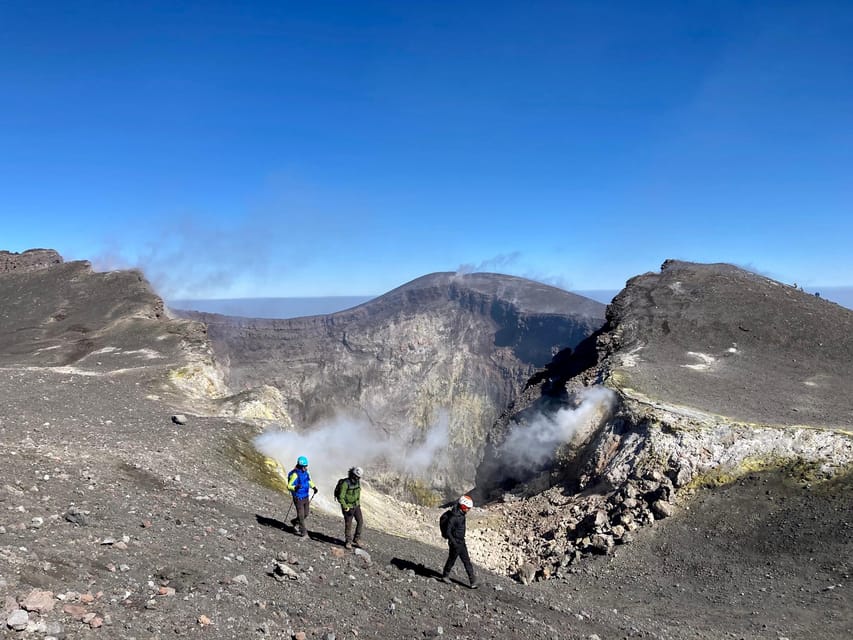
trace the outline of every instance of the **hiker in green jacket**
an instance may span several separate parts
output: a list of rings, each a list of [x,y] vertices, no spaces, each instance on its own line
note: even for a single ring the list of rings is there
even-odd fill
[[[349,469],[347,478],[339,479],[335,494],[341,506],[345,525],[345,548],[350,549],[361,546],[361,538],[363,526],[363,518],[360,505],[361,486],[360,481],[363,474],[362,468],[357,466]],[[353,518],[355,519],[356,527],[354,537],[352,533]]]

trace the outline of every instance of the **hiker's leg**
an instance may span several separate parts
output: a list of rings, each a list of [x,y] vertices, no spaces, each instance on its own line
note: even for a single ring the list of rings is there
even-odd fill
[[[345,544],[349,545],[353,542],[352,533],[352,529],[353,515],[352,511],[347,511],[342,508],[343,515],[344,519],[345,529]]]
[[[355,519],[356,523],[355,535],[353,540],[357,545],[360,541],[362,536],[363,524],[363,517],[360,504],[353,509],[353,515]]]
[[[295,514],[293,518],[291,518],[290,523],[296,528],[301,522],[299,514],[300,509],[299,504],[299,499],[294,496],[292,499],[293,507],[295,507]]]
[[[459,554],[457,548],[453,543],[449,543],[449,548],[448,557],[443,570],[442,574],[444,577],[448,576],[454,565]]]
[[[307,499],[298,499],[296,502],[297,512],[297,516],[299,520],[300,535],[307,535],[307,530],[305,522],[307,515]]]
[[[463,542],[459,547],[458,552],[460,558],[465,569],[471,584],[477,584],[476,576],[472,562],[471,562],[467,548],[467,544]]]

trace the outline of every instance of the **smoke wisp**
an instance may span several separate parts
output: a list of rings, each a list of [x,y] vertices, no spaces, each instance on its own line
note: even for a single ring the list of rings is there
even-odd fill
[[[578,395],[579,404],[574,407],[562,407],[552,414],[539,413],[526,424],[516,426],[510,431],[501,448],[502,458],[507,466],[516,469],[536,469],[552,459],[558,447],[570,441],[578,429],[594,420],[599,420],[612,409],[615,397],[612,391],[604,387],[592,387],[582,390]]]

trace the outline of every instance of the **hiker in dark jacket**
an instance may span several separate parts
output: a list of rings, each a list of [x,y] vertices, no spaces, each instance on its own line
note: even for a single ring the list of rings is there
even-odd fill
[[[353,467],[349,469],[347,478],[341,480],[337,498],[341,506],[345,525],[345,548],[350,549],[361,546],[361,538],[363,526],[363,518],[360,503],[361,486],[360,482],[363,472],[362,467]],[[353,518],[356,524],[354,537],[352,530]]]
[[[298,523],[299,529],[299,533],[302,537],[306,537],[308,533],[305,522],[309,514],[310,500],[317,493],[318,489],[312,481],[308,472],[308,459],[304,456],[300,456],[294,469],[289,472],[287,479],[287,488],[291,493],[296,510],[297,517],[290,521],[294,526]],[[313,490],[313,493],[309,499],[309,490]]]
[[[446,583],[451,583],[449,575],[457,559],[461,559],[469,579],[469,585],[472,590],[478,588],[477,579],[469,555],[465,539],[466,531],[466,512],[473,507],[473,501],[468,495],[463,495],[458,500],[451,512],[446,531],[449,550],[448,557],[443,570],[441,580]]]

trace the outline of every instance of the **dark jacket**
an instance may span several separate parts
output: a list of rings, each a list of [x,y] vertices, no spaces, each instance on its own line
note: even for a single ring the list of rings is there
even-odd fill
[[[459,505],[455,505],[451,510],[451,514],[449,518],[447,527],[448,543],[455,545],[461,545],[465,544],[466,526],[466,514],[460,509]]]

